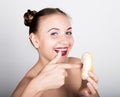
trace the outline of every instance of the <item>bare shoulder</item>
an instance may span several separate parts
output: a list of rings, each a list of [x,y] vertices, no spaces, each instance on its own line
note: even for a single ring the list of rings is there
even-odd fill
[[[74,57],[69,57],[68,59],[68,63],[79,64],[81,64],[81,62],[80,58]]]
[[[31,80],[31,78],[27,76],[25,76],[19,83],[14,91],[15,92],[13,92],[11,97],[20,97],[20,96],[24,91],[25,89],[28,85]]]
[[[67,75],[66,79],[66,86],[68,91],[77,93],[77,92],[79,89],[81,85],[81,68],[82,66],[80,58],[73,57],[69,57],[68,59],[68,63],[75,65],[73,64],[79,64],[80,66],[80,68],[70,69],[67,70],[68,77]]]
[[[36,76],[37,76],[41,69],[42,68],[38,66],[40,65],[35,64],[37,65],[35,65],[27,72],[23,78],[19,83],[14,91],[12,95],[12,97],[20,97],[20,96],[24,91],[29,84],[32,79]]]

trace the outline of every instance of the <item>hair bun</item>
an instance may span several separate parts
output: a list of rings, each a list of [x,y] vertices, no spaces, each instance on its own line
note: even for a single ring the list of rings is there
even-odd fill
[[[24,15],[24,23],[26,26],[30,26],[32,21],[34,17],[37,12],[38,11],[32,10],[34,11],[28,10]]]

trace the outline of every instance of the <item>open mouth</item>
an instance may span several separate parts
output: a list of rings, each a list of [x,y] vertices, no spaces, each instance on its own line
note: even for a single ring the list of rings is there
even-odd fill
[[[68,47],[58,47],[60,48],[56,48],[55,51],[57,54],[60,50],[62,52],[62,56],[63,56],[67,55],[68,49]]]

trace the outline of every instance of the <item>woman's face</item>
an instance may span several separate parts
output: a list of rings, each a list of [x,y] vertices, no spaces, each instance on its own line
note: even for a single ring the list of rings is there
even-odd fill
[[[60,60],[62,60],[59,62],[64,62],[67,58],[67,56],[73,45],[74,40],[73,42],[72,29],[71,24],[68,17],[60,14],[54,14],[52,15],[44,16],[40,18],[40,22],[38,26],[38,32],[39,42],[39,46],[38,50],[40,54],[41,59],[48,61],[52,60],[57,54],[60,50],[62,53],[62,55]]]

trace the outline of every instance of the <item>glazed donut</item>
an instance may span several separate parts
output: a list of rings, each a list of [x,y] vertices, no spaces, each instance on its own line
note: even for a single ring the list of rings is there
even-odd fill
[[[88,72],[93,72],[94,71],[93,60],[93,55],[89,52],[87,52],[83,54],[81,59],[82,65],[83,63],[82,74],[82,79],[85,80],[89,77],[88,74]]]

